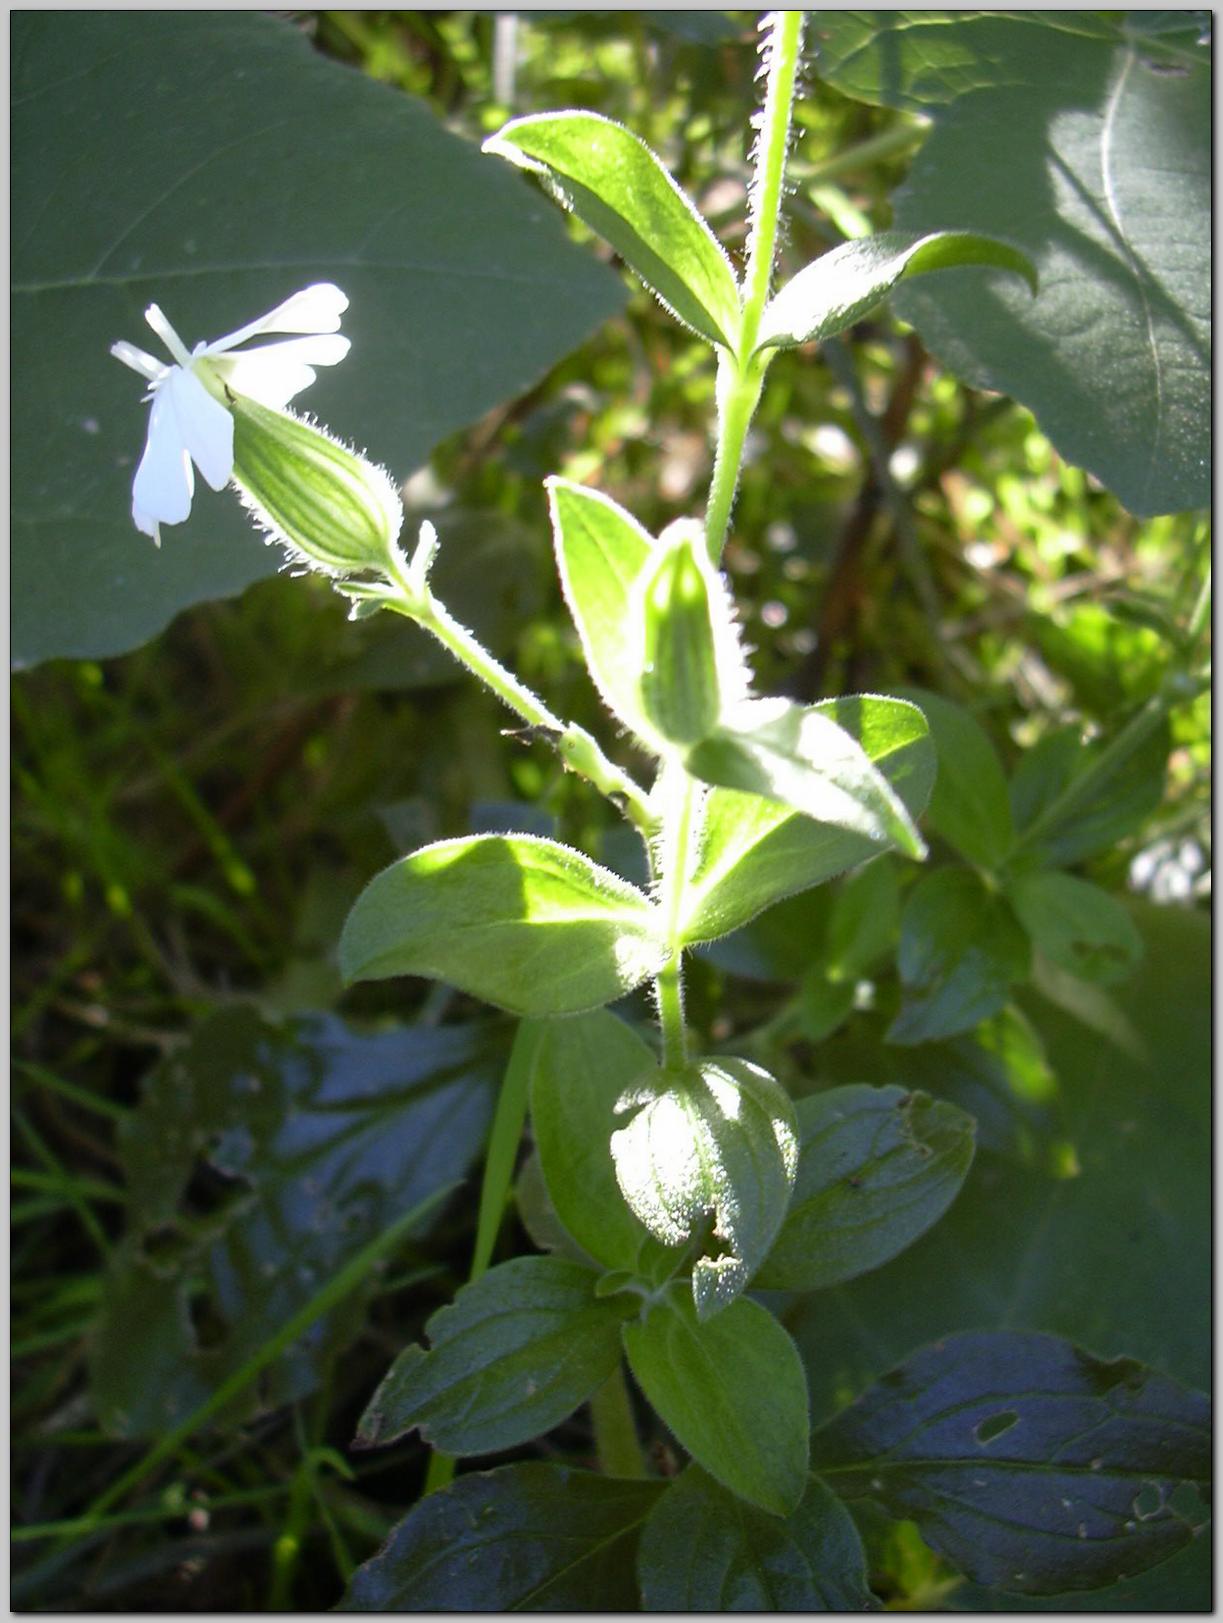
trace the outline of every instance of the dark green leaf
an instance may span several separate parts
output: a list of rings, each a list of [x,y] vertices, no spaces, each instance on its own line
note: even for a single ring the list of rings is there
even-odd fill
[[[925,848],[904,804],[856,740],[818,707],[802,707],[783,699],[745,700],[714,734],[687,753],[687,770],[704,782],[773,800],[824,825],[832,825],[871,841],[875,848],[894,846],[919,859]]]
[[[355,1572],[340,1610],[383,1612],[631,1611],[638,1607],[634,1554],[640,1528],[665,1487],[659,1482],[617,1480],[550,1464],[526,1463],[466,1476],[423,1499],[395,1528],[383,1548]]]
[[[890,946],[899,923],[899,890],[894,865],[885,858],[871,863],[841,883],[830,911],[823,955],[826,975],[833,981],[852,982],[865,972]]]
[[[798,1508],[783,1520],[742,1504],[696,1466],[689,1466],[657,1502],[640,1537],[638,1564],[644,1610],[658,1612],[860,1612],[878,1608],[867,1584],[862,1545],[851,1517],[833,1493],[817,1479],[811,1478]]]
[[[875,101],[932,110],[936,122],[895,202],[896,228],[920,232],[946,227],[1004,236],[1031,254],[1042,288],[1037,300],[1007,281],[982,291],[957,272],[906,287],[895,306],[945,364],[976,386],[1007,393],[1028,406],[1065,457],[1090,469],[1136,513],[1148,514],[1206,505],[1210,491],[1210,73],[1208,52],[1185,51],[1169,62],[1150,38],[1126,35],[1122,13],[842,13],[821,14],[823,73],[839,88]]]
[[[575,1012],[611,1002],[642,982],[661,965],[665,953],[657,932],[656,910],[641,892],[569,847],[529,836],[486,835],[437,842],[390,866],[368,884],[350,912],[340,942],[341,969],[347,981],[409,974],[435,977],[515,1013],[533,1015]]]
[[[1171,743],[1165,714],[1158,702],[1153,700],[1111,737],[1071,750],[1062,733],[1041,742],[1041,760],[1026,773],[1021,761],[1015,790],[1028,814],[1019,848],[1026,863],[1049,867],[1069,866],[1110,848],[1138,829],[1161,804]]]
[[[983,728],[965,708],[922,689],[904,689],[904,696],[924,711],[938,758],[938,772],[927,810],[927,823],[970,862],[986,869],[994,869],[1004,860],[1013,843],[1014,835],[1006,780],[997,755]]]
[[[926,234],[889,231],[839,245],[804,268],[771,299],[762,318],[757,350],[773,346],[790,347],[831,337],[856,323],[880,303],[901,279],[938,270],[966,266],[1001,268],[1022,276],[1036,294],[1036,274],[1028,255],[995,238],[958,231],[944,231]]]
[[[733,1494],[778,1516],[789,1516],[797,1507],[807,1486],[807,1391],[801,1363],[788,1333],[763,1307],[742,1297],[710,1321],[700,1322],[690,1295],[673,1287],[664,1298],[651,1304],[642,1320],[625,1324],[622,1333],[632,1372],[654,1408],[691,1456]]]
[[[1141,1000],[1062,976],[1057,1005],[1031,992],[1023,998],[1057,1076],[1062,1076],[1066,1131],[1078,1150],[1078,1176],[1051,1180],[1043,1169],[979,1154],[964,1188],[946,1216],[908,1252],[874,1273],[804,1300],[788,1317],[806,1359],[817,1415],[829,1415],[921,1344],[958,1330],[1019,1325],[1068,1337],[1107,1357],[1126,1353],[1197,1386],[1211,1381],[1211,998],[1210,919],[1203,912],[1138,903],[1131,908],[1147,947]],[[923,1059],[934,1047],[895,1052],[898,1060]],[[1199,1587],[1185,1609],[1210,1606]]]
[[[1206,1518],[1203,1509],[1182,1508],[1178,1486],[1205,1484],[1212,1470],[1208,1400],[1132,1359],[1103,1361],[1059,1338],[1023,1332],[971,1332],[947,1338],[913,1356],[813,1436],[812,1464],[844,1498],[870,1497],[898,1518],[916,1520],[926,1541],[976,1581],[1011,1591],[1044,1594],[1095,1588],[1155,1564],[1189,1543]]]
[[[679,320],[713,342],[734,350],[739,341],[740,313],[739,293],[729,259],[701,215],[654,153],[635,134],[594,112],[568,111],[532,115],[512,120],[483,147],[542,177],[558,199],[605,239]]]
[[[619,1102],[641,1078],[656,1069],[656,1056],[646,1043],[621,1020],[606,1010],[575,1017],[537,1023],[530,1084],[531,1120],[546,1188],[557,1217],[575,1242],[607,1268],[635,1269],[650,1235],[626,1203],[618,1185],[611,1147]]]
[[[361,1417],[356,1441],[363,1447],[380,1447],[415,1429],[436,1448],[458,1455],[489,1453],[519,1445],[557,1426],[614,1372],[620,1361],[619,1327],[625,1309],[621,1301],[596,1301],[594,1272],[558,1257],[526,1256],[501,1264],[460,1290],[454,1302],[433,1315],[425,1326],[431,1350],[411,1345],[394,1362]]]
[[[616,717],[638,734],[643,729],[637,685],[639,650],[634,646],[630,611],[631,591],[655,543],[630,514],[604,495],[558,478],[547,480],[556,559],[565,598],[578,631],[587,668],[601,697]]]
[[[129,1237],[116,1256],[92,1357],[93,1398],[103,1425],[125,1435],[158,1435],[193,1411],[242,1366],[356,1254],[411,1206],[464,1174],[488,1128],[492,1093],[504,1067],[504,1036],[487,1026],[404,1028],[364,1037],[333,1018],[308,1018],[283,1026],[271,1025],[246,1008],[215,1013],[186,1050],[165,1061],[150,1077],[142,1104],[125,1125],[121,1148],[131,1196]],[[285,1403],[312,1390],[325,1359],[360,1328],[360,1313],[347,1306],[318,1323],[268,1374],[264,1402]]]
[[[878,847],[870,837],[828,824],[822,824],[758,795],[717,788],[707,799],[702,826],[700,854],[688,890],[688,910],[683,936],[689,943],[714,939],[748,922],[770,904],[818,884],[878,853]],[[935,756],[924,717],[914,706],[899,700],[869,696],[825,701],[813,708],[853,737],[915,818],[924,809],[934,777]]]
[[[889,1042],[912,1044],[969,1030],[1004,1006],[1011,983],[1026,978],[1030,967],[1029,940],[1000,896],[988,889],[977,873],[965,868],[945,868],[923,877],[911,892],[903,913],[898,964],[904,991],[904,1002],[886,1037]]]
[[[801,1148],[790,1212],[756,1282],[763,1288],[821,1290],[884,1264],[938,1221],[959,1192],[973,1158],[975,1123],[955,1106],[895,1087],[875,1088],[860,1085],[839,1088],[806,1097],[796,1105]]]
[[[13,435],[14,661],[120,653],[155,634],[184,606],[234,593],[282,568],[282,553],[262,544],[233,495],[197,488],[195,515],[158,550],[130,522],[131,482],[148,427],[140,379],[107,354],[118,338],[150,346],[141,311],[156,299],[188,342],[226,334],[313,281],[335,280],[352,300],[343,324],[354,350],[302,397],[309,410],[401,475],[424,462],[438,440],[521,392],[622,302],[615,278],[565,241],[563,229],[416,100],[320,55],[302,30],[266,13],[99,11],[23,14],[13,31],[13,380],[22,400]],[[354,184],[368,153],[378,153],[379,184]],[[61,93],[65,62],[74,64],[71,96]]]
[[[704,1320],[723,1310],[743,1291],[777,1234],[789,1202],[797,1159],[797,1138],[793,1107],[785,1091],[763,1070],[740,1059],[717,1057],[702,1060],[680,1072],[657,1068],[637,1077],[618,1102],[619,1114],[630,1118],[610,1139],[620,1191],[641,1221],[663,1245],[676,1246],[693,1240],[712,1219],[712,1235],[693,1267],[692,1290],[698,1318]]]
[[[1108,983],[1128,979],[1141,959],[1142,941],[1124,905],[1096,885],[1064,873],[1044,872],[1020,876],[1007,887],[1008,899],[1036,947],[1060,967],[1086,979]]]

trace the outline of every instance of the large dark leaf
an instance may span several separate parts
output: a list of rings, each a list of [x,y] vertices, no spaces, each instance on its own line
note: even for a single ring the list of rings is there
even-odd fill
[[[665,1488],[661,1482],[616,1480],[548,1464],[527,1463],[467,1476],[422,1500],[394,1530],[382,1550],[356,1570],[340,1610],[384,1612],[631,1611],[638,1606],[633,1556],[641,1525]]]
[[[1020,1326],[1066,1336],[1101,1356],[1129,1355],[1198,1387],[1210,1382],[1210,925],[1202,914],[1139,904],[1132,909],[1146,944],[1141,1000],[1066,978],[1045,985],[1059,1000],[1024,997],[1061,1086],[1067,1133],[1077,1148],[1077,1176],[1052,1180],[1044,1169],[980,1155],[963,1191],[942,1220],[909,1251],[876,1272],[808,1299],[787,1320],[805,1356],[816,1417],[826,1417],[919,1346],[961,1329]],[[1093,1600],[1091,1605],[1144,1609],[1147,1594],[1170,1609],[1209,1608],[1208,1578],[1194,1549],[1174,1560],[1160,1580],[1134,1580]]]
[[[1064,456],[1090,469],[1136,513],[1148,514],[1205,505],[1210,500],[1210,70],[1208,53],[1188,38],[1169,41],[1142,27],[1143,14],[1088,12],[875,12],[821,12],[815,29],[822,76],[852,96],[931,113],[936,123],[896,200],[895,226],[903,230],[965,229],[1006,238],[1025,250],[1038,267],[1040,292],[1035,301],[1016,279],[998,275],[983,289],[976,273],[949,271],[903,288],[894,304],[943,362],[975,385],[1008,393],[1029,407]]]
[[[874,1610],[877,1605],[867,1586],[862,1545],[851,1517],[833,1493],[817,1479],[812,1478],[796,1511],[782,1519],[741,1503],[696,1466],[690,1466],[656,1503],[642,1534],[638,1561],[644,1609],[665,1612],[858,1612]]]
[[[130,523],[130,489],[146,426],[140,380],[106,353],[116,338],[152,345],[141,311],[156,299],[188,342],[228,333],[312,281],[335,280],[351,297],[343,328],[354,340],[350,357],[302,396],[304,406],[402,477],[421,464],[438,439],[526,388],[624,299],[613,275],[566,242],[562,223],[499,167],[442,128],[423,105],[316,54],[299,29],[257,12],[25,12],[13,26],[14,379],[20,399],[13,440],[15,659],[122,652],[156,633],[185,605],[232,593],[281,567],[281,554],[262,545],[234,498],[200,489],[194,516],[157,551]]]
[[[103,1425],[125,1435],[157,1434],[191,1413],[318,1292],[345,1262],[421,1199],[464,1174],[483,1139],[504,1057],[503,1033],[489,1025],[433,1029],[406,1028],[362,1037],[334,1018],[306,1019],[281,1028],[241,1008],[213,1015],[187,1050],[165,1062],[150,1078],[142,1107],[126,1122],[121,1147],[131,1195],[131,1231],[112,1272],[92,1364],[94,1396]],[[342,1309],[317,1323],[268,1374],[267,1402],[283,1402],[311,1390],[326,1352],[355,1327]]]
[[[869,1498],[900,1519],[915,1519],[928,1542],[972,1578],[1000,1589],[1039,1594],[1097,1588],[1156,1564],[1189,1544],[1207,1519],[1195,1487],[1205,1486],[1211,1472],[1209,1400],[1131,1359],[1100,1360],[1058,1337],[1001,1330],[950,1337],[912,1356],[812,1438],[813,1465],[844,1498]]]

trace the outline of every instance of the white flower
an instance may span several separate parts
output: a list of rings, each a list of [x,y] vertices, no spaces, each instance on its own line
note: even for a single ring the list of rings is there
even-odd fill
[[[132,517],[137,528],[160,544],[160,524],[179,524],[189,516],[194,489],[194,463],[213,490],[221,490],[232,477],[234,457],[234,422],[225,403],[225,388],[277,410],[315,380],[314,366],[335,364],[345,357],[351,341],[339,335],[340,318],[348,303],[346,295],[332,283],[321,283],[303,289],[263,317],[212,343],[198,343],[190,353],[156,303],[145,310],[145,319],[173,356],[173,364],[164,364],[125,340],[113,344],[110,353],[149,380],[151,409],[145,449],[133,483]],[[244,341],[265,333],[309,334],[237,351]]]

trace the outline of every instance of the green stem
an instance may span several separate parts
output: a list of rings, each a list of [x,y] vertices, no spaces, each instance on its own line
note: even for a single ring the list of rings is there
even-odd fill
[[[663,769],[663,829],[659,860],[662,888],[661,902],[665,937],[669,947],[669,958],[656,979],[656,994],[662,1037],[663,1065],[668,1069],[681,1069],[687,1064],[688,1052],[683,1000],[681,927],[684,898],[689,875],[691,843],[694,831],[696,799],[694,782],[679,762],[667,762]]]
[[[1186,627],[1185,647],[1191,654],[1210,623],[1212,596],[1212,570],[1208,565],[1203,583]]]
[[[744,363],[752,354],[772,279],[778,224],[804,14],[800,11],[773,12],[772,30],[767,45],[767,83],[751,190],[751,229],[748,245],[748,259],[744,279],[744,303],[740,357]]]
[[[395,595],[378,595],[385,607],[410,619],[438,641],[530,727],[539,729],[554,743],[567,766],[586,778],[609,799],[623,804],[626,815],[647,838],[654,830],[654,819],[644,790],[628,775],[607,758],[595,739],[583,729],[560,720],[525,684],[498,662],[469,630],[460,624],[422,582],[414,582],[397,569],[393,576]]]
[[[598,1458],[603,1473],[613,1478],[644,1479],[648,1473],[638,1437],[622,1362],[609,1379],[595,1392],[590,1401]]]
[[[720,356],[717,390],[717,419],[715,467],[705,521],[706,539],[711,559],[717,564],[725,544],[748,431],[773,351],[753,354],[772,280],[787,147],[789,138],[803,18],[802,11],[777,12],[767,46],[767,83],[751,192],[751,228],[743,287],[743,311],[737,352]]]

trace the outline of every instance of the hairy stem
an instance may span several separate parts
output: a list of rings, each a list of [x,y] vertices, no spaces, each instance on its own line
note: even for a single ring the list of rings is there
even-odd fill
[[[747,436],[772,351],[753,354],[772,280],[803,19],[802,11],[775,12],[767,45],[767,84],[754,160],[755,169],[751,187],[752,215],[747,264],[744,275],[742,321],[736,354],[723,354],[719,361],[715,466],[705,522],[707,547],[716,564],[725,544]]]

